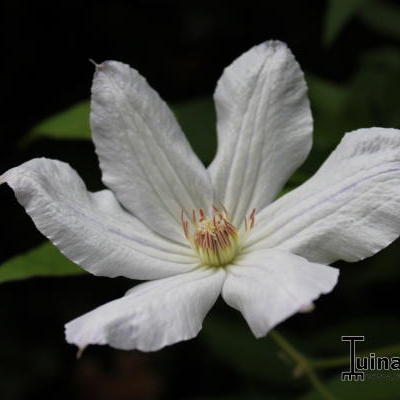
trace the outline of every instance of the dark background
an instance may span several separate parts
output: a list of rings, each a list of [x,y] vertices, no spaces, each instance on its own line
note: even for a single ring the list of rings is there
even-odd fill
[[[327,130],[337,130],[338,137],[358,124],[400,127],[398,118],[400,102],[391,92],[400,89],[398,53],[400,41],[397,36],[370,25],[358,14],[352,15],[334,40],[328,46],[324,40],[328,1],[259,1],[232,2],[108,1],[86,2],[71,0],[50,3],[14,0],[3,0],[1,14],[1,65],[0,171],[4,171],[35,156],[57,158],[71,163],[81,174],[92,190],[101,188],[100,175],[92,145],[86,141],[66,141],[41,138],[24,147],[20,145],[21,138],[38,122],[89,96],[93,67],[88,60],[116,59],[130,64],[139,70],[167,101],[173,103],[211,95],[224,67],[248,48],[267,39],[286,41],[308,76],[316,76],[346,89],[354,97],[351,108],[372,97],[377,103],[360,113],[349,111],[339,122],[333,114],[327,123]],[[240,316],[219,302],[205,322],[205,331],[198,339],[176,345],[156,353],[124,352],[104,347],[89,348],[79,362],[75,358],[75,349],[65,343],[63,333],[65,322],[97,306],[122,295],[133,283],[123,279],[113,280],[84,276],[63,278],[37,278],[0,284],[0,399],[111,399],[115,400],[186,399],[262,399],[299,398],[309,391],[307,380],[292,378],[290,366],[268,339],[255,341]],[[320,300],[314,314],[294,317],[282,325],[282,330],[305,352],[315,357],[322,357],[346,354],[347,349],[339,340],[340,334],[368,334],[369,348],[397,344],[400,325],[398,313],[399,274],[396,269],[400,246],[396,243],[379,255],[365,262],[343,267],[342,281],[334,293]],[[1,187],[0,261],[4,261],[37,245],[44,241],[7,187]],[[316,149],[303,172],[305,176],[315,169],[337,141],[326,138],[326,145]],[[321,98],[321,105],[312,103],[320,143],[324,143],[322,125],[318,126],[318,109],[330,109],[330,92]],[[338,368],[320,373],[326,381],[336,383]],[[376,51],[390,55],[382,59]],[[373,59],[364,68],[368,55]],[[392,7],[398,3],[386,1]]]

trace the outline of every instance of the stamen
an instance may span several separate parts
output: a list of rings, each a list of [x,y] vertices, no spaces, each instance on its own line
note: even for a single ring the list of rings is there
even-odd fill
[[[196,212],[194,209],[192,212],[192,218],[193,224],[196,224],[197,220],[196,222]]]
[[[254,208],[251,213],[250,216],[251,223],[250,226],[250,230],[254,227],[255,221],[255,215],[256,209]]]
[[[205,218],[205,214],[203,209],[201,208],[199,211],[200,217],[200,221],[203,221]]]
[[[191,219],[185,219],[183,209],[181,215],[181,222],[185,237],[190,243],[204,265],[215,266],[223,266],[231,262],[240,250],[240,236],[236,227],[229,221],[228,214],[223,205],[220,207],[213,205],[212,210],[213,215],[207,217],[204,209],[192,210]],[[244,233],[246,236],[254,226],[255,222],[255,209],[253,209],[250,215],[244,218]]]

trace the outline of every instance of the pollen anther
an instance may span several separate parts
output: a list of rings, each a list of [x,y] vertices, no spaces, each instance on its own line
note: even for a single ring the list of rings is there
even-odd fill
[[[183,209],[181,215],[181,222],[185,237],[190,243],[204,265],[213,266],[224,266],[231,262],[237,254],[240,248],[240,240],[238,231],[234,225],[229,221],[228,215],[224,207],[220,208],[212,206],[212,216],[208,217],[203,209],[193,210],[189,219],[185,218]],[[255,221],[255,208],[250,215],[244,219],[245,229],[245,233],[253,228]]]

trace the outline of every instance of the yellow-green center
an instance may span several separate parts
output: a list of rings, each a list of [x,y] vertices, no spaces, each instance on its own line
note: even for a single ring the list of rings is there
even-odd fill
[[[192,218],[189,220],[185,219],[182,212],[182,225],[185,236],[198,256],[203,265],[214,267],[222,267],[232,262],[240,250],[240,236],[238,230],[229,220],[226,211],[221,211],[214,207],[212,217],[206,217],[203,209],[199,209],[198,216],[195,210],[192,213]],[[250,230],[254,224],[254,218],[255,210],[251,215],[245,219],[245,231]]]

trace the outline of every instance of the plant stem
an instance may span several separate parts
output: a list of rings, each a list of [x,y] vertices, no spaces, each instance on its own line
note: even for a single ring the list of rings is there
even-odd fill
[[[311,384],[314,388],[321,396],[324,400],[335,400],[334,396],[328,391],[326,387],[316,374],[314,368],[308,358],[300,352],[280,334],[276,331],[271,331],[269,335],[280,348],[295,362],[296,366],[294,371],[295,375],[304,374],[307,376]]]
[[[349,356],[347,355],[345,356],[341,356],[324,359],[318,360],[319,359],[313,360],[309,360],[309,362],[314,369],[325,369],[341,367],[349,364]],[[389,345],[391,346],[386,346],[369,350],[364,352],[357,353],[358,357],[368,356],[370,353],[374,353],[378,356],[387,356],[396,355],[400,354],[400,345]]]

